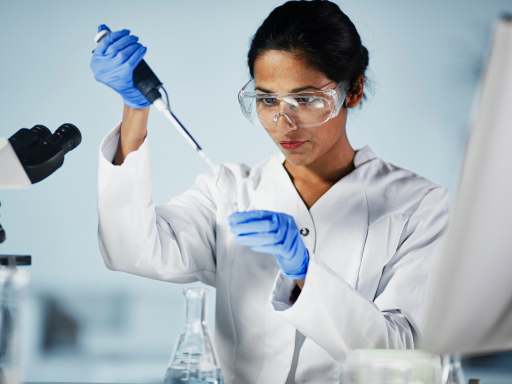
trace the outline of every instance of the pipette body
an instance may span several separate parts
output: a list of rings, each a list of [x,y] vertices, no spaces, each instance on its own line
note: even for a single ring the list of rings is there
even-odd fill
[[[134,71],[133,76],[134,85],[144,95],[147,100],[157,108],[157,110],[164,114],[172,124],[182,135],[187,141],[198,153],[212,169],[215,173],[218,170],[212,161],[208,157],[193,137],[179,121],[170,109],[168,103],[164,102],[159,90],[163,85],[144,60],[142,60],[137,66]],[[95,36],[95,42],[99,42],[110,33],[108,30],[102,30]]]

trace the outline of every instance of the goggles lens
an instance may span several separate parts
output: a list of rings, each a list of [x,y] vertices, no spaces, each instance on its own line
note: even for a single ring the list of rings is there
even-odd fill
[[[298,128],[311,128],[322,124],[331,118],[337,115],[341,107],[346,96],[346,87],[345,83],[338,84],[336,88],[325,91],[281,94],[277,93],[270,94],[262,93],[256,93],[254,89],[254,80],[252,80],[239,92],[239,100],[242,111],[248,120],[255,125],[261,126],[267,129],[276,126],[280,116],[285,117],[289,123],[294,125]]]

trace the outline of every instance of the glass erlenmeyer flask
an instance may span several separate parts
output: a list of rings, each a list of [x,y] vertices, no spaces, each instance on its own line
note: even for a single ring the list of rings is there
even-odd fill
[[[186,315],[174,347],[164,379],[164,384],[203,384],[207,383],[216,384],[224,384],[222,373],[214,350],[206,319],[207,318],[208,296],[209,290],[204,288],[185,288],[183,291],[185,298],[185,309]]]

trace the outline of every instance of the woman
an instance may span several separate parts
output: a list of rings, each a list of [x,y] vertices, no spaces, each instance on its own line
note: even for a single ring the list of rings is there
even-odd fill
[[[338,6],[328,1],[290,1],[275,9],[256,32],[247,57],[252,80],[239,94],[242,111],[250,121],[262,125],[282,152],[264,160],[252,169],[236,163],[219,166],[218,172],[199,176],[194,186],[165,205],[153,207],[146,125],[150,105],[133,85],[131,74],[146,51],[128,31],[113,32],[99,44],[91,65],[97,79],[117,90],[125,101],[123,120],[106,138],[101,146],[99,178],[99,243],[107,268],[171,282],[184,283],[199,281],[217,288],[215,342],[226,383],[336,383],[339,366],[348,350],[358,348],[414,348],[422,326],[420,320],[431,262],[448,218],[448,192],[429,181],[377,158],[369,147],[354,152],[345,133],[348,110],[357,106],[363,97],[368,55],[353,24]]]

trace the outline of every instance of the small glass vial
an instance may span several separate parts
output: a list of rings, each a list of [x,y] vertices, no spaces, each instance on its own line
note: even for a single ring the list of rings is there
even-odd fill
[[[164,384],[224,384],[222,373],[215,353],[208,327],[207,320],[208,294],[210,290],[203,288],[186,288],[182,291],[185,297],[185,319],[182,325],[172,353],[168,367],[164,379]]]
[[[20,270],[14,266],[0,266],[0,383],[16,384],[20,382],[20,365],[19,361],[20,355],[20,315],[19,317],[20,305],[24,291],[29,279],[28,274]]]

